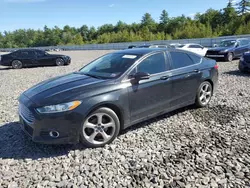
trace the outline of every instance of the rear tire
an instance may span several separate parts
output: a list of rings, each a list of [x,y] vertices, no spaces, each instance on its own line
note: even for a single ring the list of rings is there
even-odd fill
[[[234,57],[233,53],[229,52],[231,53],[228,53],[226,59],[225,60],[229,62],[232,62]]]
[[[208,105],[211,99],[213,94],[213,90],[212,85],[207,81],[203,81],[205,82],[202,82],[198,89],[196,94],[196,98],[195,105],[199,108],[200,108],[204,107]]]
[[[102,147],[107,144],[111,143],[118,135],[120,130],[120,122],[118,117],[114,111],[109,108],[103,107],[102,107],[89,114],[85,120],[82,126],[80,136],[81,142],[86,146],[92,148]]]
[[[63,59],[62,58],[58,58],[57,60],[56,58],[56,65],[59,66],[63,66],[65,63]]]
[[[12,68],[15,69],[21,69],[23,66],[22,62],[18,60],[13,60],[12,63]]]

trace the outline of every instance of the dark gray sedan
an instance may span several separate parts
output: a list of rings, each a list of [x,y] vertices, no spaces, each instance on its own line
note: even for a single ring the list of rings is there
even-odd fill
[[[194,104],[198,107],[204,107],[209,103],[217,85],[218,75],[218,66],[214,60],[208,59],[189,52],[172,49],[131,49],[112,53],[100,57],[76,72],[45,81],[31,88],[23,93],[19,99],[19,111],[21,126],[26,133],[36,142],[51,144],[76,143],[80,141],[89,147],[100,147],[112,142],[116,138],[120,131],[132,125],[174,110],[186,106]]]

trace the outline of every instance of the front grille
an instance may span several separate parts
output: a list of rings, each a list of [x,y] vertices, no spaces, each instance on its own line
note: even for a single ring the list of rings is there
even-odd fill
[[[32,124],[34,123],[35,119],[35,118],[31,111],[24,105],[20,103],[19,106],[19,113],[24,119],[27,123]]]
[[[208,50],[206,55],[219,55],[219,51],[210,51]]]

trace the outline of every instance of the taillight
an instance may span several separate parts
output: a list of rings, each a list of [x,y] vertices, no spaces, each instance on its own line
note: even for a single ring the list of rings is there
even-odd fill
[[[218,70],[219,66],[217,64],[213,67],[217,70]]]

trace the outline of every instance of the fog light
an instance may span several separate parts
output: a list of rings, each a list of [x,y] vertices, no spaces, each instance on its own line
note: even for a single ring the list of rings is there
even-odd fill
[[[59,136],[59,132],[55,131],[50,131],[49,133],[50,137],[54,138],[58,138]]]

